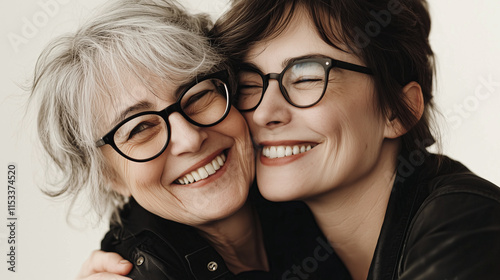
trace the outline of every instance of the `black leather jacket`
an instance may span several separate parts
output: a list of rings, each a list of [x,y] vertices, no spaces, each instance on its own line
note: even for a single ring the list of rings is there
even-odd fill
[[[274,203],[264,200],[256,190],[252,188],[250,199],[258,214],[262,225],[263,235],[270,271],[253,271],[245,272],[235,275],[229,271],[220,255],[191,227],[164,219],[152,214],[143,208],[132,198],[120,213],[122,225],[112,225],[102,242],[101,247],[104,251],[116,252],[134,264],[134,268],[128,276],[136,280],[144,279],[151,280],[166,280],[253,279],[258,280],[293,279],[297,274],[308,279],[328,279],[337,272],[345,269],[318,228],[308,208],[301,202]]]
[[[378,280],[401,279],[410,280],[425,279],[447,279],[451,280],[466,279],[500,279],[500,189],[493,184],[473,174],[463,165],[446,157],[423,153],[426,159],[419,158],[417,152],[400,155],[397,175],[372,263],[368,279]]]

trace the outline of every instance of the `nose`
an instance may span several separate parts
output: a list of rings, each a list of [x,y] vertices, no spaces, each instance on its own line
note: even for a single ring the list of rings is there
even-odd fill
[[[279,85],[277,80],[271,79],[261,101],[259,105],[254,111],[252,115],[252,119],[255,124],[261,127],[272,128],[281,126],[286,124],[291,120],[290,109],[291,105],[285,99],[280,90]]]
[[[168,147],[172,155],[180,155],[186,153],[194,153],[199,151],[203,143],[208,137],[208,135],[204,129],[192,124],[184,118],[180,113],[174,113],[169,116],[169,120],[171,127],[171,132],[169,145]]]

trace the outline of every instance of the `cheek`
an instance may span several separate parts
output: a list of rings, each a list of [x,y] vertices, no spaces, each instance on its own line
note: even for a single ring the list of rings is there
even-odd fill
[[[373,87],[371,82],[369,80],[359,83],[359,85],[342,91],[342,96],[340,96],[336,102],[331,102],[333,103],[331,107],[340,120],[340,122],[344,127],[343,131],[349,131],[353,136],[366,137],[375,133],[374,137],[383,127],[384,122],[377,105],[376,97],[373,91]],[[369,138],[364,140],[368,142]]]
[[[109,168],[110,175],[109,179],[113,190],[117,192],[126,197],[130,196],[132,191],[128,182],[127,176],[129,168],[126,162],[127,160],[122,157],[108,145],[101,147],[102,152],[104,156],[106,166]]]
[[[237,155],[239,167],[240,171],[247,182],[247,183],[253,181],[255,166],[254,155],[254,151],[250,135],[249,128],[246,121],[247,117],[245,116],[249,114],[243,116],[233,107],[234,111],[230,111],[234,114],[229,121],[227,125],[231,127],[227,130],[232,132],[231,135],[235,141],[235,148],[234,150]]]
[[[160,184],[162,180],[162,176],[164,173],[164,168],[165,164],[161,163],[162,164],[156,164],[153,162],[147,162],[149,163],[138,164],[133,166],[129,166],[128,173],[131,183],[135,186],[132,188],[143,189],[144,186]]]
[[[237,109],[233,107],[226,119],[223,123],[226,124],[227,122],[227,126],[232,128],[231,131],[234,131],[233,136],[234,137],[244,137],[246,133],[247,135],[248,128],[246,119]]]
[[[379,114],[368,108],[365,107],[363,110],[358,109],[358,114],[353,115],[346,112],[344,124],[342,128],[343,136],[343,140],[342,144],[339,148],[339,153],[341,161],[352,168],[353,172],[352,174],[358,174],[358,172],[364,172],[369,169],[379,157],[384,139],[384,128],[382,119]]]
[[[255,175],[255,153],[252,144],[249,132],[246,128],[244,136],[236,140],[234,152],[237,154],[238,160],[237,160],[239,167],[237,168],[242,175],[242,184],[246,185],[250,185]]]
[[[253,121],[253,111],[249,112],[242,113],[242,114],[244,118],[246,123],[247,123],[249,129],[252,134],[255,133],[255,123]]]
[[[162,183],[162,179],[165,172],[164,168],[165,164],[161,161],[162,157],[161,155],[160,157],[150,162],[130,166],[127,170],[127,177],[131,194],[138,202],[142,206],[149,211],[164,218],[174,220],[179,220],[180,211],[174,195],[171,194],[168,187]]]
[[[161,184],[162,176],[164,172],[164,164],[161,163],[161,157],[160,157],[152,161],[144,163],[136,163],[127,160],[119,163],[117,173],[121,177],[123,188],[127,188],[130,196],[131,195],[138,199],[144,198],[149,199],[154,198],[156,192],[155,188],[160,188]]]
[[[248,127],[244,117],[234,108],[232,108],[231,112],[221,125],[219,132],[233,138],[234,144],[231,150],[233,162],[230,170],[232,170],[231,182],[227,182],[234,187],[228,188],[228,192],[237,192],[232,194],[233,198],[241,197],[244,202],[246,199],[248,189],[255,176],[255,160],[254,151]],[[241,193],[237,189],[245,190]]]
[[[372,153],[377,150],[383,140],[384,130],[384,121],[374,102],[374,96],[365,87],[357,91],[351,90],[342,94],[341,96],[332,94],[325,100],[326,102],[318,104],[320,109],[316,115],[310,114],[315,119],[309,119],[309,123],[315,123],[319,133],[323,134],[328,140],[328,150],[336,152],[337,159],[345,160],[350,157],[356,156],[360,156],[367,152]]]
[[[249,129],[251,123],[247,122],[251,120],[251,112],[242,114],[235,108],[233,107],[229,114],[223,122],[217,126],[220,133],[224,134],[232,138],[241,145],[246,148],[250,149],[250,151],[253,151],[253,147],[251,144]],[[248,150],[244,152],[248,155]]]
[[[170,155],[166,152],[157,158],[151,161],[143,163],[133,163],[129,168],[129,178],[134,192],[146,198],[150,197],[155,198],[159,193],[164,191],[166,186],[170,184],[172,180],[172,176],[169,172],[168,166],[172,164],[168,160]]]

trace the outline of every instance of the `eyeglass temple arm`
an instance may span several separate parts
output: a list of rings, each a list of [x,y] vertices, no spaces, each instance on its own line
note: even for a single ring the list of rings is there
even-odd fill
[[[104,139],[100,138],[102,139],[100,139],[95,142],[96,146],[96,147],[100,147],[105,145],[107,144]]]
[[[335,64],[335,66],[340,68],[348,70],[366,74],[373,75],[373,71],[370,69],[366,67],[349,63],[347,62],[340,61],[336,61]]]

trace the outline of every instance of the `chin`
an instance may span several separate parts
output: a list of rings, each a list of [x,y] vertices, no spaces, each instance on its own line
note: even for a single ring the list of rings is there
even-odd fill
[[[216,202],[208,207],[204,208],[204,210],[200,212],[200,216],[201,224],[208,224],[223,220],[233,215],[239,211],[244,205],[245,201],[232,201],[229,204],[226,200],[225,202]]]
[[[270,201],[279,202],[291,201],[296,200],[300,200],[303,198],[303,194],[301,193],[300,189],[295,189],[288,184],[282,182],[280,183],[275,182],[270,184],[268,183],[261,183],[258,179],[258,187],[260,192],[264,198]]]

